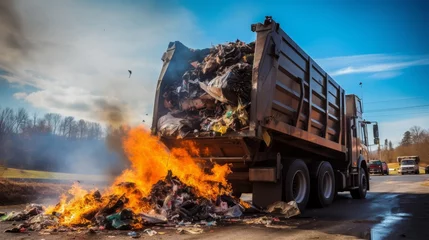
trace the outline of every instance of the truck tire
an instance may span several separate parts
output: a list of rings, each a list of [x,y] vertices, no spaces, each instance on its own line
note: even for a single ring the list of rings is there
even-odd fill
[[[301,211],[305,209],[309,199],[310,191],[310,182],[309,171],[306,165],[302,160],[296,159],[285,169],[284,180],[284,201],[288,202],[293,200],[296,201],[298,206]]]
[[[321,207],[326,207],[330,205],[333,201],[336,193],[335,182],[335,177],[333,169],[329,162],[323,162],[319,169],[317,177],[312,181],[311,196],[311,200],[316,206]]]
[[[350,192],[351,195],[353,199],[364,199],[366,198],[368,182],[367,175],[365,174],[365,170],[364,168],[360,168],[359,175],[359,187],[356,189],[352,189]]]

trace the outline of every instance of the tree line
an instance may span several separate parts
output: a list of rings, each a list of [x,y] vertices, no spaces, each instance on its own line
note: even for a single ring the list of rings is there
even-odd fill
[[[416,155],[420,157],[421,163],[425,164],[429,164],[429,129],[427,130],[419,126],[413,126],[408,130],[404,132],[402,139],[398,146],[394,147],[393,146],[392,142],[385,138],[384,145],[379,146],[376,153],[373,152],[371,156],[372,159],[380,159],[389,162],[396,162],[397,156],[411,156]]]
[[[63,117],[62,115],[55,113],[48,113],[41,117],[36,113],[30,115],[26,109],[21,108],[16,111],[13,109],[8,107],[3,109],[0,108],[0,137],[4,137],[13,134],[18,134],[26,136],[34,134],[51,134],[73,139],[100,139],[102,136],[102,129],[100,123],[86,121],[82,119],[77,120],[72,116]]]
[[[111,138],[112,130],[108,128],[103,131],[101,124],[96,122],[87,121],[83,119],[76,119],[72,116],[65,116],[55,113],[49,113],[42,115],[36,113],[30,114],[25,108],[13,109],[8,107],[4,108],[0,108],[0,165],[26,169],[69,172],[90,173],[104,173],[113,169],[121,169],[119,158],[122,158],[116,152],[108,148],[105,143],[106,137]]]

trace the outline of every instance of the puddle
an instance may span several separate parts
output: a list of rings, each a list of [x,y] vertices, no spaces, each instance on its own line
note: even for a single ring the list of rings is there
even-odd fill
[[[375,240],[382,239],[386,239],[388,235],[392,232],[392,230],[396,224],[408,217],[411,217],[411,214],[405,213],[388,213],[380,223],[375,225],[371,230],[371,239],[377,239]]]

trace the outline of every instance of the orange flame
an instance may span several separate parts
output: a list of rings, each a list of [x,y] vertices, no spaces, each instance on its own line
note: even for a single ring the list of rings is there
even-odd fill
[[[58,205],[49,207],[46,212],[51,213],[56,212],[61,214],[60,221],[61,225],[76,225],[89,223],[89,217],[94,215],[101,210],[111,202],[114,196],[116,200],[123,195],[129,200],[125,203],[124,207],[132,210],[137,213],[150,211],[151,207],[141,198],[149,196],[152,186],[165,177],[169,170],[185,184],[194,188],[197,195],[210,199],[215,199],[218,195],[231,193],[231,188],[225,177],[231,172],[228,165],[220,165],[214,164],[209,174],[205,173],[201,166],[203,162],[191,157],[190,153],[197,156],[198,152],[196,147],[191,144],[187,144],[186,148],[177,148],[169,150],[159,141],[157,137],[152,136],[149,131],[140,126],[135,128],[128,128],[128,133],[123,142],[123,146],[126,154],[131,163],[131,169],[127,169],[115,180],[113,185],[103,192],[103,197],[97,196],[95,189],[89,192],[82,189],[77,185],[73,185],[69,193],[72,197],[62,196]],[[129,188],[119,183],[130,182],[135,184],[135,188]],[[220,185],[225,187],[220,189]]]

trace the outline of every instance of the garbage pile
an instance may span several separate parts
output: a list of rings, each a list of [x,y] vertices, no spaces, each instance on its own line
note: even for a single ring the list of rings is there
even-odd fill
[[[39,231],[45,229],[52,231],[74,231],[80,227],[87,227],[94,228],[98,230],[110,229],[125,230],[137,230],[145,226],[157,225],[158,226],[175,226],[186,232],[196,223],[208,226],[216,225],[216,221],[222,218],[235,217],[240,217],[245,209],[241,204],[239,200],[226,195],[220,196],[216,199],[207,199],[202,197],[198,197],[193,188],[184,184],[169,171],[165,179],[158,181],[152,188],[149,196],[140,200],[142,204],[149,203],[152,210],[146,213],[134,212],[130,209],[124,207],[129,200],[126,196],[106,196],[112,199],[107,206],[102,207],[85,215],[88,224],[80,224],[63,226],[61,223],[62,218],[69,218],[74,216],[62,215],[56,211],[46,215],[44,206],[31,204],[24,210],[20,212],[12,212],[2,217],[3,221],[23,221],[25,222],[7,231],[12,232]],[[121,183],[130,189],[135,188],[135,184],[131,183]],[[99,191],[92,192],[92,195],[98,198],[102,197]],[[135,192],[139,189],[133,189]]]
[[[164,107],[170,111],[167,114],[159,118],[157,125],[160,134],[164,136],[170,136],[182,138],[191,133],[197,136],[210,136],[219,134],[222,135],[230,131],[239,131],[248,128],[248,114],[251,98],[252,67],[255,48],[254,43],[247,44],[238,40],[237,41],[218,45],[210,49],[210,53],[201,61],[191,63],[189,69],[183,74],[182,79],[177,79],[163,89]]]

